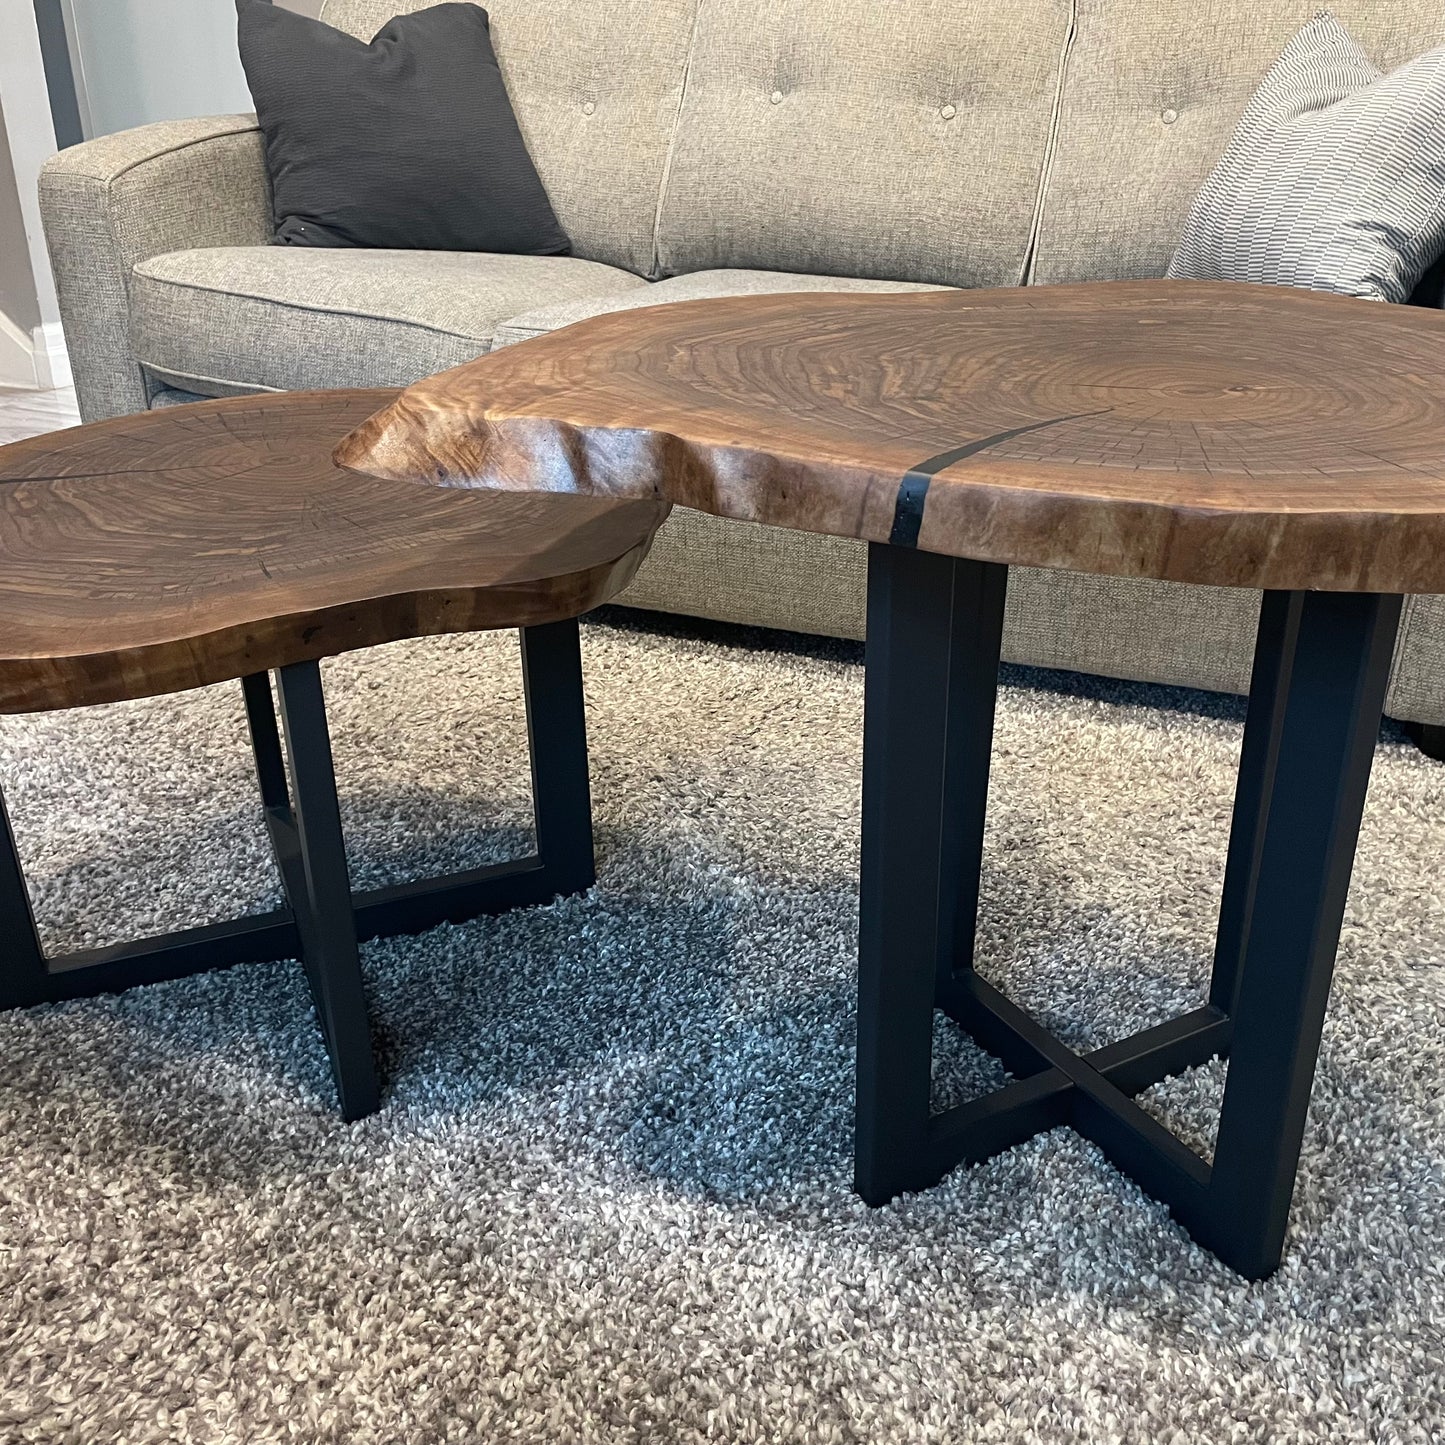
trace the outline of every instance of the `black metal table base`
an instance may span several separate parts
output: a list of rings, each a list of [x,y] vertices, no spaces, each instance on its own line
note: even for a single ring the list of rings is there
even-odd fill
[[[875,543],[870,552],[865,732],[855,1184],[872,1205],[933,1184],[955,1166],[985,1158],[1063,1123],[1096,1142],[1112,1162],[1170,1208],[1189,1233],[1246,1277],[1263,1277],[1280,1262],[1340,928],[1401,607],[1399,597],[1333,593],[1266,593],[1262,609],[1208,1002],[1179,1018],[1081,1056],[1063,1045],[974,971],[974,941],[1006,577],[1005,568]],[[1219,1055],[1229,1064],[1213,1159],[1206,1162],[1134,1101],[1152,1083]],[[940,1009],[1001,1060],[1014,1080],[994,1094],[933,1114],[930,1101],[933,1015]]]
[[[242,679],[264,815],[287,902],[281,910],[47,959],[41,946],[11,828],[0,800],[0,919],[6,937],[0,975],[0,1009],[80,998],[238,964],[301,957],[331,1060],[343,1117],[356,1119],[376,1109],[379,1096],[357,950],[358,940],[409,933],[586,891],[595,878],[578,626],[573,620],[521,629],[521,640],[537,849],[534,855],[439,877],[353,893],[350,889],[318,663],[300,662],[276,671],[279,723],[267,674]]]

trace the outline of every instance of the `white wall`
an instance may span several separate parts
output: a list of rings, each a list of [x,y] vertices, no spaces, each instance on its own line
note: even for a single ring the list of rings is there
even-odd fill
[[[0,209],[6,213],[8,311],[0,311],[0,384],[65,385],[69,379],[59,327],[59,315],[40,223],[37,184],[40,167],[56,148],[34,11],[28,0],[0,0],[0,112],[7,165],[0,167]]]
[[[60,0],[86,135],[99,135],[155,120],[252,109],[236,49],[234,0]],[[0,385],[68,385],[69,376],[55,295],[41,230],[36,185],[40,167],[56,148],[33,0],[0,0]],[[276,0],[288,8],[314,16],[322,0]]]
[[[29,250],[25,225],[2,106],[0,106],[0,310],[16,327],[28,330],[41,323],[38,295]]]
[[[64,0],[83,128],[88,136],[100,135],[153,121],[251,110],[251,101],[237,53],[234,0]]]

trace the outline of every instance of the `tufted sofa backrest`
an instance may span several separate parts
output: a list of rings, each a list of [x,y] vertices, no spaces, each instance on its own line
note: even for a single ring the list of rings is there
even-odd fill
[[[655,276],[733,265],[975,286],[1161,275],[1181,231],[1191,198],[1219,154],[1260,76],[1321,0],[607,0],[484,0],[506,81],[534,159],[578,254]],[[1385,68],[1445,41],[1445,0],[1331,0],[1337,15]],[[326,0],[324,20],[368,39],[394,13],[419,9],[435,0]]]
[[[1043,282],[1161,276],[1181,235],[1191,199],[1221,153],[1254,88],[1290,38],[1326,0],[1074,0],[1075,19],[1031,278]],[[1328,6],[1382,68],[1391,68],[1445,40],[1445,0],[1328,0]]]
[[[1070,0],[702,0],[659,224],[659,266],[664,273],[737,266],[983,286],[1016,284],[1023,278],[1069,31]]]

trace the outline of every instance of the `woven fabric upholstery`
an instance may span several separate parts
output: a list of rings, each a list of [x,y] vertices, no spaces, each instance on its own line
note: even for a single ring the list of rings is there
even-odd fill
[[[1445,596],[1419,596],[1407,598],[1386,711],[1392,717],[1445,726]]]
[[[264,243],[270,235],[270,204],[259,133],[251,116],[231,116],[157,124],[109,136],[61,152],[47,162],[40,179],[41,209],[82,416],[88,421],[145,409],[149,395],[144,377],[131,351],[128,334],[128,283],[135,262],[182,247]]]
[[[576,258],[356,249],[318,249],[268,246],[215,248],[164,254],[137,265],[132,280],[131,339],[135,354],[153,378],[174,386],[215,396],[251,391],[406,384],[486,352],[498,320],[546,299],[611,295],[646,285],[629,272]]]
[[[171,407],[209,399],[201,394],[164,386],[150,397],[150,410],[165,409]]]
[[[1225,149],[1252,95],[1289,40],[1316,12],[1319,0],[1186,0],[1143,5],[1137,0],[1076,0],[1076,31],[1069,57],[1031,276],[1041,283],[1162,276],[1183,234],[1191,202]],[[1445,41],[1445,0],[1338,0],[1331,8],[1379,68],[1391,70]]]
[[[1292,285],[1403,304],[1445,244],[1445,48],[1437,48],[1383,77],[1332,14],[1322,13],[1295,35],[1255,92],[1226,150],[1193,203],[1183,239],[1167,271],[1169,277]]]
[[[1003,653],[1007,661],[1242,693],[1248,686],[1259,597],[1257,593],[1016,567],[1011,573]],[[686,509],[676,509],[632,585],[618,599],[621,604],[678,611],[678,597],[688,596],[687,612],[715,619],[851,638],[865,635],[867,545],[856,541],[724,520]]]
[[[891,292],[943,289],[920,284],[737,269],[694,272],[607,297],[589,297],[547,306],[512,318],[496,329],[492,349],[519,342],[600,314],[681,301],[784,292]]]
[[[531,156],[576,256],[605,262],[643,274],[651,273],[657,200],[681,92],[693,23],[694,0],[611,0],[606,4],[584,4],[569,0],[486,0],[493,44],[511,102]],[[320,17],[330,24],[368,40],[394,15],[424,8],[435,0],[327,0]]]
[[[703,0],[658,223],[658,260],[663,275],[716,267],[743,267],[979,286],[1016,284],[1023,276],[1069,28],[1069,0],[918,0],[881,4],[874,0]]]
[[[863,635],[866,588],[866,547],[857,541],[723,519],[684,508],[674,508],[634,581],[618,596],[618,604],[819,635],[858,638]]]
[[[1020,567],[1010,571],[1003,651],[1006,662],[1239,694],[1248,690],[1259,605],[1258,592],[1086,575]],[[623,605],[819,635],[862,639],[866,620],[866,545],[857,541],[735,522],[677,507],[659,535],[636,579],[617,600]],[[1386,708],[1389,716],[1445,725],[1445,597],[1408,598]]]

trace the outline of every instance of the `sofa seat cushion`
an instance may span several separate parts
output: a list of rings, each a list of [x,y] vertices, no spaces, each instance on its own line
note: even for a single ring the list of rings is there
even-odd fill
[[[154,380],[182,390],[213,396],[272,390],[405,385],[488,351],[499,320],[546,305],[606,298],[645,288],[646,282],[625,270],[576,258],[443,252],[250,246],[174,251],[137,263],[131,277],[131,340],[135,355]]]
[[[596,315],[677,301],[787,292],[900,292],[951,289],[927,284],[744,269],[715,269],[677,276],[617,295],[560,301],[513,317],[495,329],[493,349],[525,340]]]

